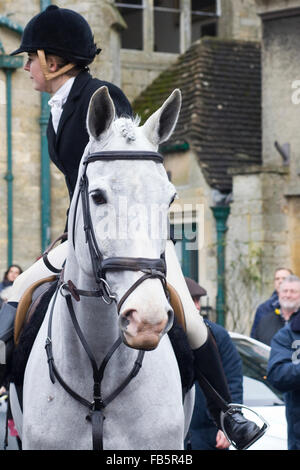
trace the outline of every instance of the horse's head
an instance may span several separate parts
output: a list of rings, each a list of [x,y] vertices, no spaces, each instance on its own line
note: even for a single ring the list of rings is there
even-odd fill
[[[140,128],[137,122],[127,117],[115,119],[115,109],[106,87],[102,87],[92,95],[87,117],[87,124],[90,140],[82,160],[76,191],[79,191],[79,182],[84,198],[78,203],[74,233],[76,238],[75,251],[80,266],[86,274],[106,280],[112,292],[116,293],[119,315],[119,323],[124,342],[132,348],[150,350],[157,346],[162,335],[168,331],[173,321],[173,311],[166,297],[164,273],[164,254],[167,235],[169,206],[177,194],[174,186],[170,183],[157,151],[158,145],[169,138],[177,122],[181,103],[181,95],[179,90],[175,90],[162,106]],[[82,216],[84,220],[87,244],[84,241],[84,232],[82,228]],[[74,203],[69,217],[74,220]]]

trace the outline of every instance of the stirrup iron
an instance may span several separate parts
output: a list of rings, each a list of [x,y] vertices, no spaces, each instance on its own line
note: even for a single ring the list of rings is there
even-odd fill
[[[221,411],[220,420],[222,430],[226,438],[236,450],[246,450],[262,437],[270,427],[269,424],[262,416],[252,409],[244,405],[240,404],[230,403],[227,411]],[[226,416],[235,413],[242,413],[242,409],[246,410],[254,415],[256,419],[252,419],[260,428],[256,435],[246,445],[242,447],[238,447],[236,443],[228,436],[226,429],[226,424],[225,422]],[[243,415],[245,419],[249,420],[248,416]],[[260,422],[260,426],[257,422],[258,419]]]

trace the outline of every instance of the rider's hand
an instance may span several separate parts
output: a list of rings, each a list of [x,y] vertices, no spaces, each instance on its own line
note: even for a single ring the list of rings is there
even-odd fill
[[[225,450],[225,449],[229,448],[230,444],[230,443],[226,438],[224,434],[221,430],[219,430],[216,436],[216,448],[221,450]]]

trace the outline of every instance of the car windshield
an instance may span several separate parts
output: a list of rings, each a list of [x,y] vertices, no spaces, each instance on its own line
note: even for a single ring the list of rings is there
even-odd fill
[[[241,357],[243,365],[244,384],[244,404],[248,406],[262,406],[283,405],[282,394],[277,390],[268,382],[266,377],[267,373],[267,365],[269,357],[269,350],[265,349],[254,343],[242,338],[233,338],[232,339]]]

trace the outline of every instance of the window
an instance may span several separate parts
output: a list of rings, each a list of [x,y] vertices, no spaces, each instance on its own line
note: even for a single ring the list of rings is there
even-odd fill
[[[119,10],[128,27],[122,34],[122,48],[129,49],[153,51],[158,52],[177,53],[182,52],[188,48],[190,44],[204,35],[217,36],[217,21],[220,14],[220,0],[191,0],[190,4],[182,0],[134,0],[115,0],[115,4]]]
[[[123,48],[130,49],[143,50],[143,11],[144,7],[143,4],[143,0],[122,0],[116,2],[116,6],[117,6],[121,14],[127,25],[127,29],[122,31],[121,39]]]
[[[193,279],[198,283],[198,256],[199,256],[197,240],[197,225],[194,221],[193,223],[187,223],[173,224],[171,227],[171,232],[176,240],[175,249],[177,256],[183,272],[184,276],[189,277]]]
[[[192,9],[191,13],[192,27],[192,42],[193,42],[204,36],[217,36],[217,19],[219,15],[219,5],[217,0],[213,1],[214,0],[192,0]]]
[[[179,53],[180,43],[180,9],[179,0],[154,0],[154,51],[159,52]]]

